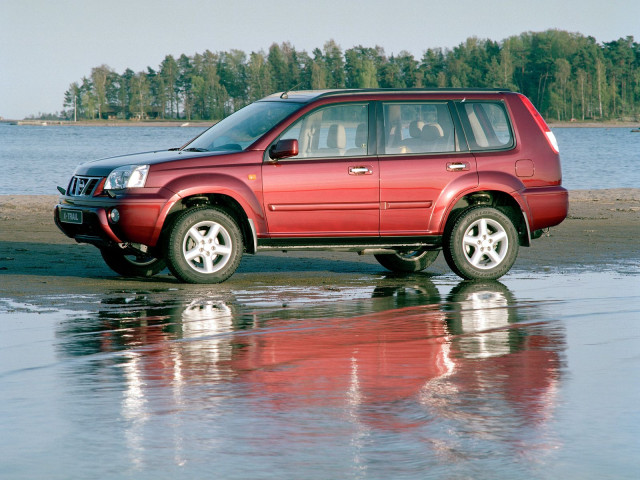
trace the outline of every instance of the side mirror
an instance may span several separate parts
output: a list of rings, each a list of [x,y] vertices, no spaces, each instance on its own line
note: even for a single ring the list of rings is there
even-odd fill
[[[279,141],[274,145],[270,149],[269,154],[270,158],[274,160],[296,156],[298,155],[299,151],[298,139],[284,139]]]

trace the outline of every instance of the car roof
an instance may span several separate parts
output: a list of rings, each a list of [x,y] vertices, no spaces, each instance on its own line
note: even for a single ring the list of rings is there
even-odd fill
[[[511,92],[511,90],[504,88],[406,88],[402,89],[390,88],[379,88],[375,89],[335,89],[313,90],[295,90],[275,93],[262,99],[262,101],[285,100],[300,103],[307,103],[322,97],[364,94],[369,95],[380,95],[434,93],[440,94],[453,93],[502,93]]]

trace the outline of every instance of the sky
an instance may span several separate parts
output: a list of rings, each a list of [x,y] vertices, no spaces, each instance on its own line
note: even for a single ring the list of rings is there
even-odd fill
[[[528,31],[536,32],[554,28],[594,37],[600,44],[631,35],[640,43],[640,0],[436,0],[254,0],[0,0],[0,118],[15,119],[62,110],[64,94],[71,84],[89,76],[93,67],[107,65],[120,74],[129,67],[136,72],[158,67],[167,54],[176,56],[239,49],[247,52],[267,50],[272,43],[290,42],[296,49],[309,52],[333,38],[343,50],[359,45],[369,47],[382,46],[388,55],[407,50],[419,59],[428,48],[453,48],[472,36],[497,41]]]

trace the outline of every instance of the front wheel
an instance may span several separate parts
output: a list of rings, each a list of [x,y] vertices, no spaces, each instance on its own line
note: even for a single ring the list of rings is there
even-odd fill
[[[391,271],[399,273],[409,273],[421,271],[425,269],[435,261],[439,252],[438,250],[432,250],[420,249],[414,251],[390,254],[374,254],[376,260],[384,267]]]
[[[241,232],[235,220],[224,211],[218,208],[206,206],[202,206],[185,211],[177,217],[169,232],[165,246],[165,256],[170,270],[176,277],[185,282],[192,283],[220,283],[230,277],[236,270],[239,265],[243,251],[243,242]]]
[[[498,279],[509,271],[516,259],[519,245],[517,232],[511,220],[504,214],[495,208],[483,206],[477,206],[468,209],[457,218],[454,225],[445,236],[443,247],[445,258],[450,268],[462,278],[474,280],[479,279]]]
[[[118,247],[110,247],[108,248],[101,248],[100,252],[107,266],[120,275],[124,277],[150,277],[162,271],[166,266],[165,260],[141,253],[133,254]]]

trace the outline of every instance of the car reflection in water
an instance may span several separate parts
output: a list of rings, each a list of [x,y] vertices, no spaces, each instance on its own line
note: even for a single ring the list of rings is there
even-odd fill
[[[459,283],[443,300],[432,282],[423,279],[418,287],[376,287],[368,300],[338,301],[322,307],[322,317],[317,318],[318,305],[265,310],[208,298],[151,306],[145,305],[145,297],[114,301],[92,321],[68,324],[59,332],[65,355],[113,354],[84,364],[93,378],[105,377],[117,362],[123,391],[121,416],[133,422],[171,411],[208,411],[220,404],[228,416],[245,416],[262,423],[282,412],[289,420],[310,416],[323,425],[320,429],[341,431],[345,422],[367,431],[398,432],[429,427],[430,442],[440,456],[464,449],[469,436],[507,443],[522,441],[521,429],[542,428],[554,410],[565,345],[564,332],[556,325],[543,321],[535,303],[517,302],[509,290],[499,282]],[[133,450],[145,442],[143,430],[127,438]],[[262,441],[283,443],[277,427],[272,434],[264,433]],[[309,434],[308,426],[293,437]]]
[[[517,324],[527,318],[532,305],[517,305],[509,290],[501,283],[462,283],[453,289],[443,304],[435,300],[434,289],[376,289],[373,297],[387,300],[387,309],[351,318],[332,318],[301,327],[299,320],[277,321],[277,330],[251,336],[232,358],[232,369],[255,396],[268,401],[277,409],[307,408],[311,405],[348,411],[349,415],[376,427],[398,429],[417,426],[438,416],[471,419],[478,414],[485,423],[487,403],[476,404],[475,399],[483,397],[506,413],[518,415],[524,421],[546,420],[552,406],[561,365],[557,335],[546,335],[544,329],[534,324]],[[417,403],[428,409],[416,412]]]

